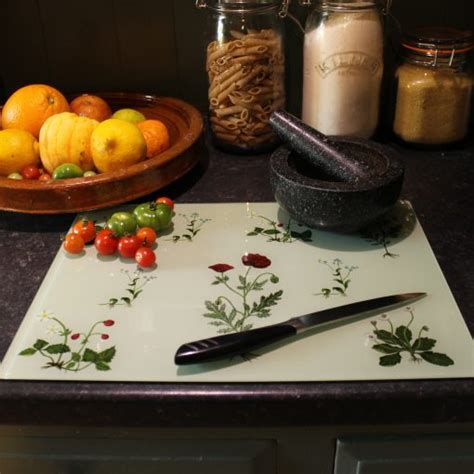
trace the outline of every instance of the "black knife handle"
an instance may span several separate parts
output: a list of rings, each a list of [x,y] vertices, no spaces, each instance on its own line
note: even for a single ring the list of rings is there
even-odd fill
[[[180,365],[190,364],[204,362],[217,358],[244,353],[256,348],[296,334],[296,329],[292,326],[288,324],[278,324],[256,329],[209,338],[184,344],[179,347],[175,355],[175,364]]]

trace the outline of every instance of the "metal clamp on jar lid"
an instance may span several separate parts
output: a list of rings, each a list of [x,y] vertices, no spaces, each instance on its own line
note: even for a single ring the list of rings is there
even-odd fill
[[[219,11],[224,12],[246,12],[249,10],[256,11],[254,10],[263,11],[269,8],[272,9],[280,7],[279,16],[283,18],[288,14],[288,10],[291,0],[208,0],[196,0],[196,8],[208,8]]]
[[[448,27],[420,27],[406,34],[402,43],[405,53],[422,56],[429,58],[432,66],[436,66],[442,63],[449,65],[450,67],[457,58],[464,60],[466,58],[465,54],[474,48],[474,37],[472,31],[465,31]]]

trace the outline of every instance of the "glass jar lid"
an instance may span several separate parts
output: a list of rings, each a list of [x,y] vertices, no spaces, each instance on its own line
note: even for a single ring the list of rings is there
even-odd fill
[[[389,11],[392,1],[393,0],[299,0],[299,3],[303,6],[314,6],[321,9],[341,10],[346,9],[355,9],[355,10],[367,8],[373,8],[374,6],[378,6],[382,9],[384,13]]]
[[[410,51],[423,55],[433,57],[453,57],[458,54],[466,53],[474,48],[474,37],[472,31],[467,31],[449,27],[420,27],[406,33],[402,41],[402,47]]]
[[[196,0],[196,8],[208,8],[222,12],[244,13],[250,11],[264,11],[268,9],[273,9],[280,8],[279,15],[284,18],[287,15],[289,6],[291,0]]]

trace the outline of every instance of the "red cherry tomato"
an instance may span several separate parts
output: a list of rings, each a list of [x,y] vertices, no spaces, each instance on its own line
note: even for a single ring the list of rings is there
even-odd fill
[[[22,175],[24,179],[30,179],[34,180],[38,179],[41,175],[40,169],[37,166],[33,165],[25,165],[21,170],[21,175]]]
[[[114,235],[112,231],[108,229],[104,229],[97,233],[94,244],[97,250],[100,255],[112,255],[116,252],[118,245],[118,239]]]
[[[137,250],[137,251],[135,255],[135,259],[139,266],[146,268],[149,267],[153,266],[156,260],[156,256],[153,250],[147,247],[142,247]]]
[[[94,222],[86,219],[81,219],[73,225],[72,232],[79,235],[83,238],[84,242],[88,243],[94,240],[96,236],[96,231],[95,227]]]
[[[136,236],[140,239],[141,243],[142,246],[151,248],[155,242],[157,237],[155,230],[149,227],[142,227],[137,231]]]
[[[158,203],[162,203],[166,204],[172,211],[174,208],[174,203],[170,198],[166,197],[158,197],[155,202]]]
[[[118,250],[121,255],[126,258],[134,258],[137,251],[142,246],[142,242],[140,238],[135,235],[130,236],[124,236],[119,239],[118,246]]]
[[[71,233],[67,235],[66,235],[63,246],[67,253],[76,254],[80,253],[83,249],[85,244],[83,238],[79,235]]]
[[[38,180],[43,182],[50,181],[52,179],[51,175],[47,173],[43,173],[38,179]]]

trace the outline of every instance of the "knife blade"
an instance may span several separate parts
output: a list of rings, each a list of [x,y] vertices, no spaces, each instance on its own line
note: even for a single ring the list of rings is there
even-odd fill
[[[413,302],[425,296],[427,293],[417,292],[385,296],[344,305],[295,317],[283,322],[245,331],[208,338],[183,344],[178,348],[174,359],[176,365],[184,365],[205,362],[220,358],[248,352],[256,348],[270,344],[282,339],[296,335],[323,324],[336,321],[342,321],[347,318],[364,313],[369,313],[366,317],[373,316],[373,312],[384,310]]]

